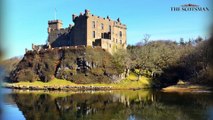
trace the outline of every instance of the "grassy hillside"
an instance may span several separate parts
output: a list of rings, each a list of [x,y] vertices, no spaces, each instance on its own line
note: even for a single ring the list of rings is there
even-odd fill
[[[20,62],[21,58],[19,57],[15,57],[13,58],[4,60],[0,62],[0,65],[4,70],[6,74],[6,76],[9,76],[9,73],[14,70],[19,62]]]

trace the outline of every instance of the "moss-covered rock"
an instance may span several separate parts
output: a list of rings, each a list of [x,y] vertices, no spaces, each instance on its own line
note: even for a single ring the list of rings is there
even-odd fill
[[[31,81],[31,82],[39,80],[45,82],[51,81],[54,77],[61,79],[65,79],[77,83],[84,83],[82,84],[91,83],[107,83],[114,82],[112,75],[118,75],[122,72],[120,68],[117,67],[113,61],[112,55],[100,48],[90,48],[82,47],[78,48],[70,47],[68,48],[58,48],[50,49],[39,51],[28,51],[24,56],[17,66],[16,69],[11,72],[10,77],[12,82],[27,81]]]

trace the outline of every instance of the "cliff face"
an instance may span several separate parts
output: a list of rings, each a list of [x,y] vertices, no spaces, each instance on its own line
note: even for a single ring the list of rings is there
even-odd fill
[[[90,48],[80,47],[76,48],[72,47],[65,47],[59,49],[59,48],[43,50],[38,52],[36,51],[28,51],[24,56],[17,66],[15,70],[10,73],[10,78],[12,82],[27,81],[33,82],[39,80],[44,82],[48,82],[54,78],[65,79],[77,83],[108,83],[115,82],[124,77],[123,71],[118,70],[113,62],[112,57],[109,53],[100,48]]]

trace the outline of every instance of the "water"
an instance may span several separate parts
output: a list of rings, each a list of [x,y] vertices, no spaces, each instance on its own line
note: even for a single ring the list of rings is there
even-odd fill
[[[47,92],[39,91],[35,92],[31,91],[13,91],[9,89],[2,89],[3,101],[3,113],[2,120],[20,120],[24,119],[33,120],[87,120],[213,120],[213,94],[204,92],[205,93],[165,93],[158,91],[138,90],[140,91],[125,91],[91,92],[93,91],[87,92],[83,91],[79,92]]]
[[[21,120],[25,119],[25,118],[22,113],[17,106],[10,94],[12,93],[11,89],[1,89],[1,94],[2,92],[1,99],[1,103],[3,103],[1,107],[2,107],[2,115],[0,119],[5,120]]]

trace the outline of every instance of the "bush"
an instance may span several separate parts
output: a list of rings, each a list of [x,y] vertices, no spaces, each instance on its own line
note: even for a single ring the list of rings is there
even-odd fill
[[[91,68],[91,73],[97,76],[103,75],[104,71],[100,68],[93,68],[92,70]]]
[[[79,74],[81,73],[71,76],[71,81],[78,84],[84,84],[93,83],[93,81],[87,76],[84,75],[86,74]]]
[[[33,82],[37,80],[38,80],[38,76],[30,69],[26,69],[21,71],[20,72],[18,75],[18,79],[16,80],[21,81],[28,81]]]

